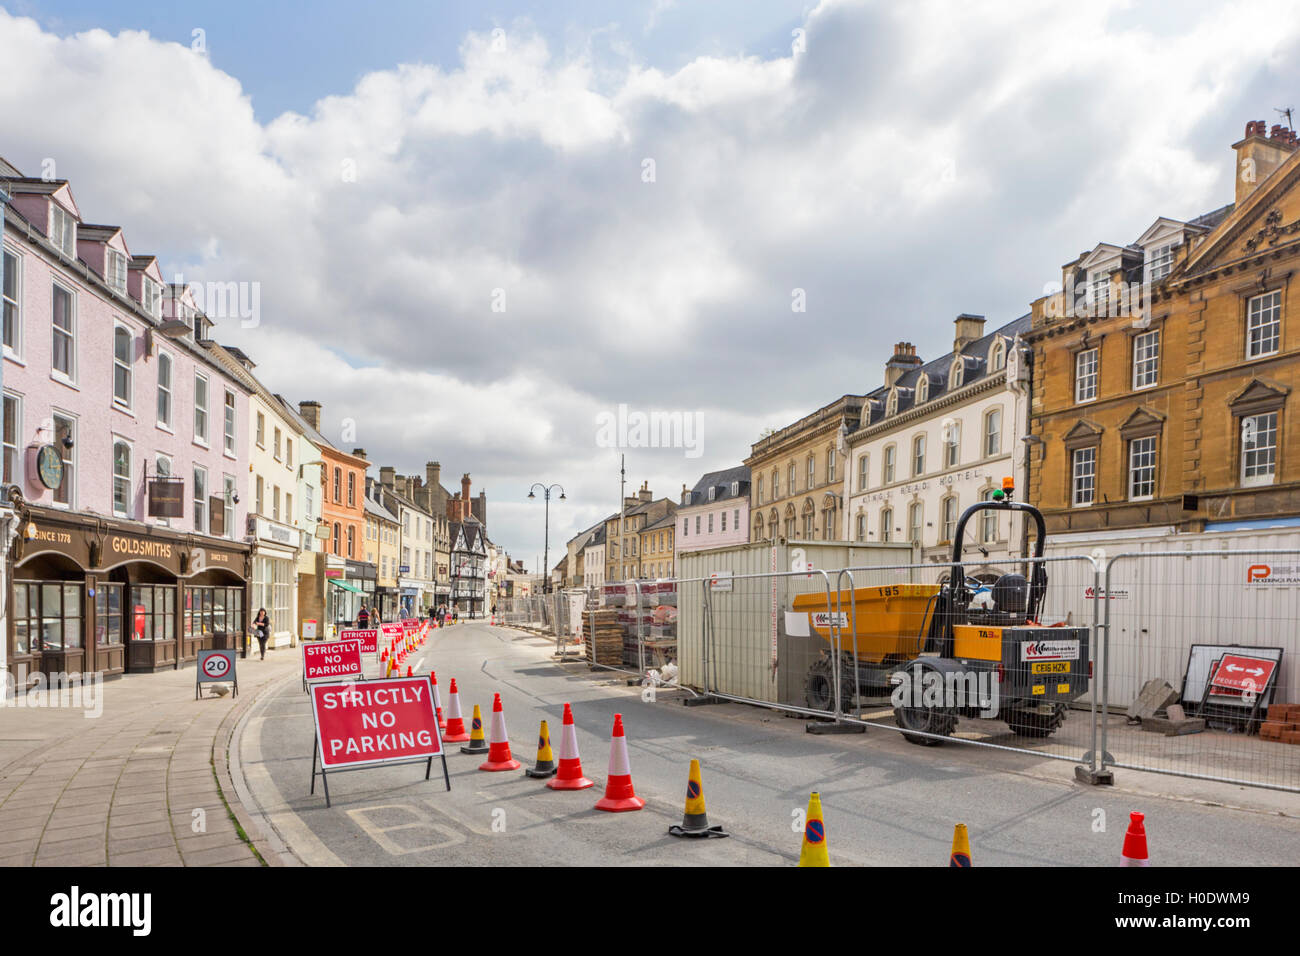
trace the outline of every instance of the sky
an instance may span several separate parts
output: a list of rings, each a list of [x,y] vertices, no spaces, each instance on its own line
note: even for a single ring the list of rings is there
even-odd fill
[[[1025,313],[1071,259],[1100,242],[1130,243],[1159,216],[1187,219],[1232,202],[1233,152],[1248,120],[1280,121],[1275,108],[1298,106],[1300,23],[1289,2],[1144,4],[1103,0],[1093,4],[682,0],[323,4],[118,2],[0,2],[0,155],[28,174],[66,178],[87,221],[120,225],[133,254],[157,254],[168,281],[239,284],[258,293],[256,315],[216,314],[215,339],[249,353],[264,384],[294,401],[322,401],[325,437],[407,474],[436,459],[452,492],[465,471],[488,496],[489,536],[532,570],[543,552],[543,502],[526,498],[533,481],[564,486],[549,510],[551,565],[568,537],[618,509],[621,454],[629,485],[675,499],[706,472],[740,464],[765,428],[785,426],[841,395],[878,388],[895,341],[910,340],[927,361],[950,351],[958,313],[987,315],[990,330]],[[674,414],[685,426],[658,448],[619,420]]]

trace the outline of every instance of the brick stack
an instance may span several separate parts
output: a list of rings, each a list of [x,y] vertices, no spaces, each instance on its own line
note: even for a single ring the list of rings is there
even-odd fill
[[[623,633],[618,621],[619,611],[613,608],[584,610],[582,614],[583,632],[587,660],[592,663],[613,666],[620,665],[623,654]]]
[[[1300,704],[1273,704],[1268,707],[1266,720],[1261,726],[1259,735],[1261,739],[1291,744],[1300,744]]]

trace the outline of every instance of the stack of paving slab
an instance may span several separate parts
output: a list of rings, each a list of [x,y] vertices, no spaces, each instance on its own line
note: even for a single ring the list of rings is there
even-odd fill
[[[621,663],[623,654],[623,631],[618,621],[619,609],[612,608],[591,609],[582,611],[582,628],[586,659],[591,663],[610,666],[617,666]]]

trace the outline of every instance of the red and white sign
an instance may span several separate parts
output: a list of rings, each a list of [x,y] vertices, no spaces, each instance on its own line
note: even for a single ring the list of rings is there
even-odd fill
[[[356,640],[361,644],[361,653],[378,653],[378,629],[369,628],[367,629],[345,629],[340,632],[340,640]]]
[[[358,684],[317,684],[310,689],[315,723],[322,764],[325,769],[412,760],[441,755],[442,747],[431,694],[432,686],[427,676],[369,681]]]
[[[390,641],[400,638],[402,634],[402,626],[398,623],[382,623],[379,628],[385,641]]]
[[[1272,660],[1236,655],[1225,654],[1211,676],[1212,688],[1221,688],[1237,692],[1261,692],[1267,685],[1278,662]]]
[[[361,642],[354,640],[338,640],[322,643],[303,643],[304,676],[307,682],[344,680],[362,677]]]
[[[401,621],[400,625],[403,631],[408,633],[415,630],[418,626],[418,621],[412,618],[406,618]]]

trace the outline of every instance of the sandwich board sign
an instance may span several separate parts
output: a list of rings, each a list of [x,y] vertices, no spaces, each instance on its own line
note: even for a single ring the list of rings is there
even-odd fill
[[[361,646],[361,653],[378,653],[378,640],[379,630],[374,628],[366,629],[345,629],[340,632],[339,639],[344,641],[353,640],[359,641]]]
[[[446,789],[450,791],[450,780],[432,699],[432,685],[426,676],[374,680],[361,683],[320,683],[310,687],[315,729],[313,752],[311,790],[313,794],[317,774],[321,777],[329,807],[328,774],[402,763],[426,762],[426,780],[430,779],[433,758],[441,758]]]
[[[209,649],[199,651],[196,669],[196,700],[200,698],[202,684],[229,683],[233,685],[233,697],[238,695],[238,684],[236,672],[236,650],[232,649]]]
[[[403,632],[400,623],[382,623],[379,628],[383,637],[387,641],[391,641],[400,638]]]
[[[308,687],[313,683],[363,679],[361,656],[361,642],[357,640],[335,640],[323,643],[303,644],[304,687]]]

